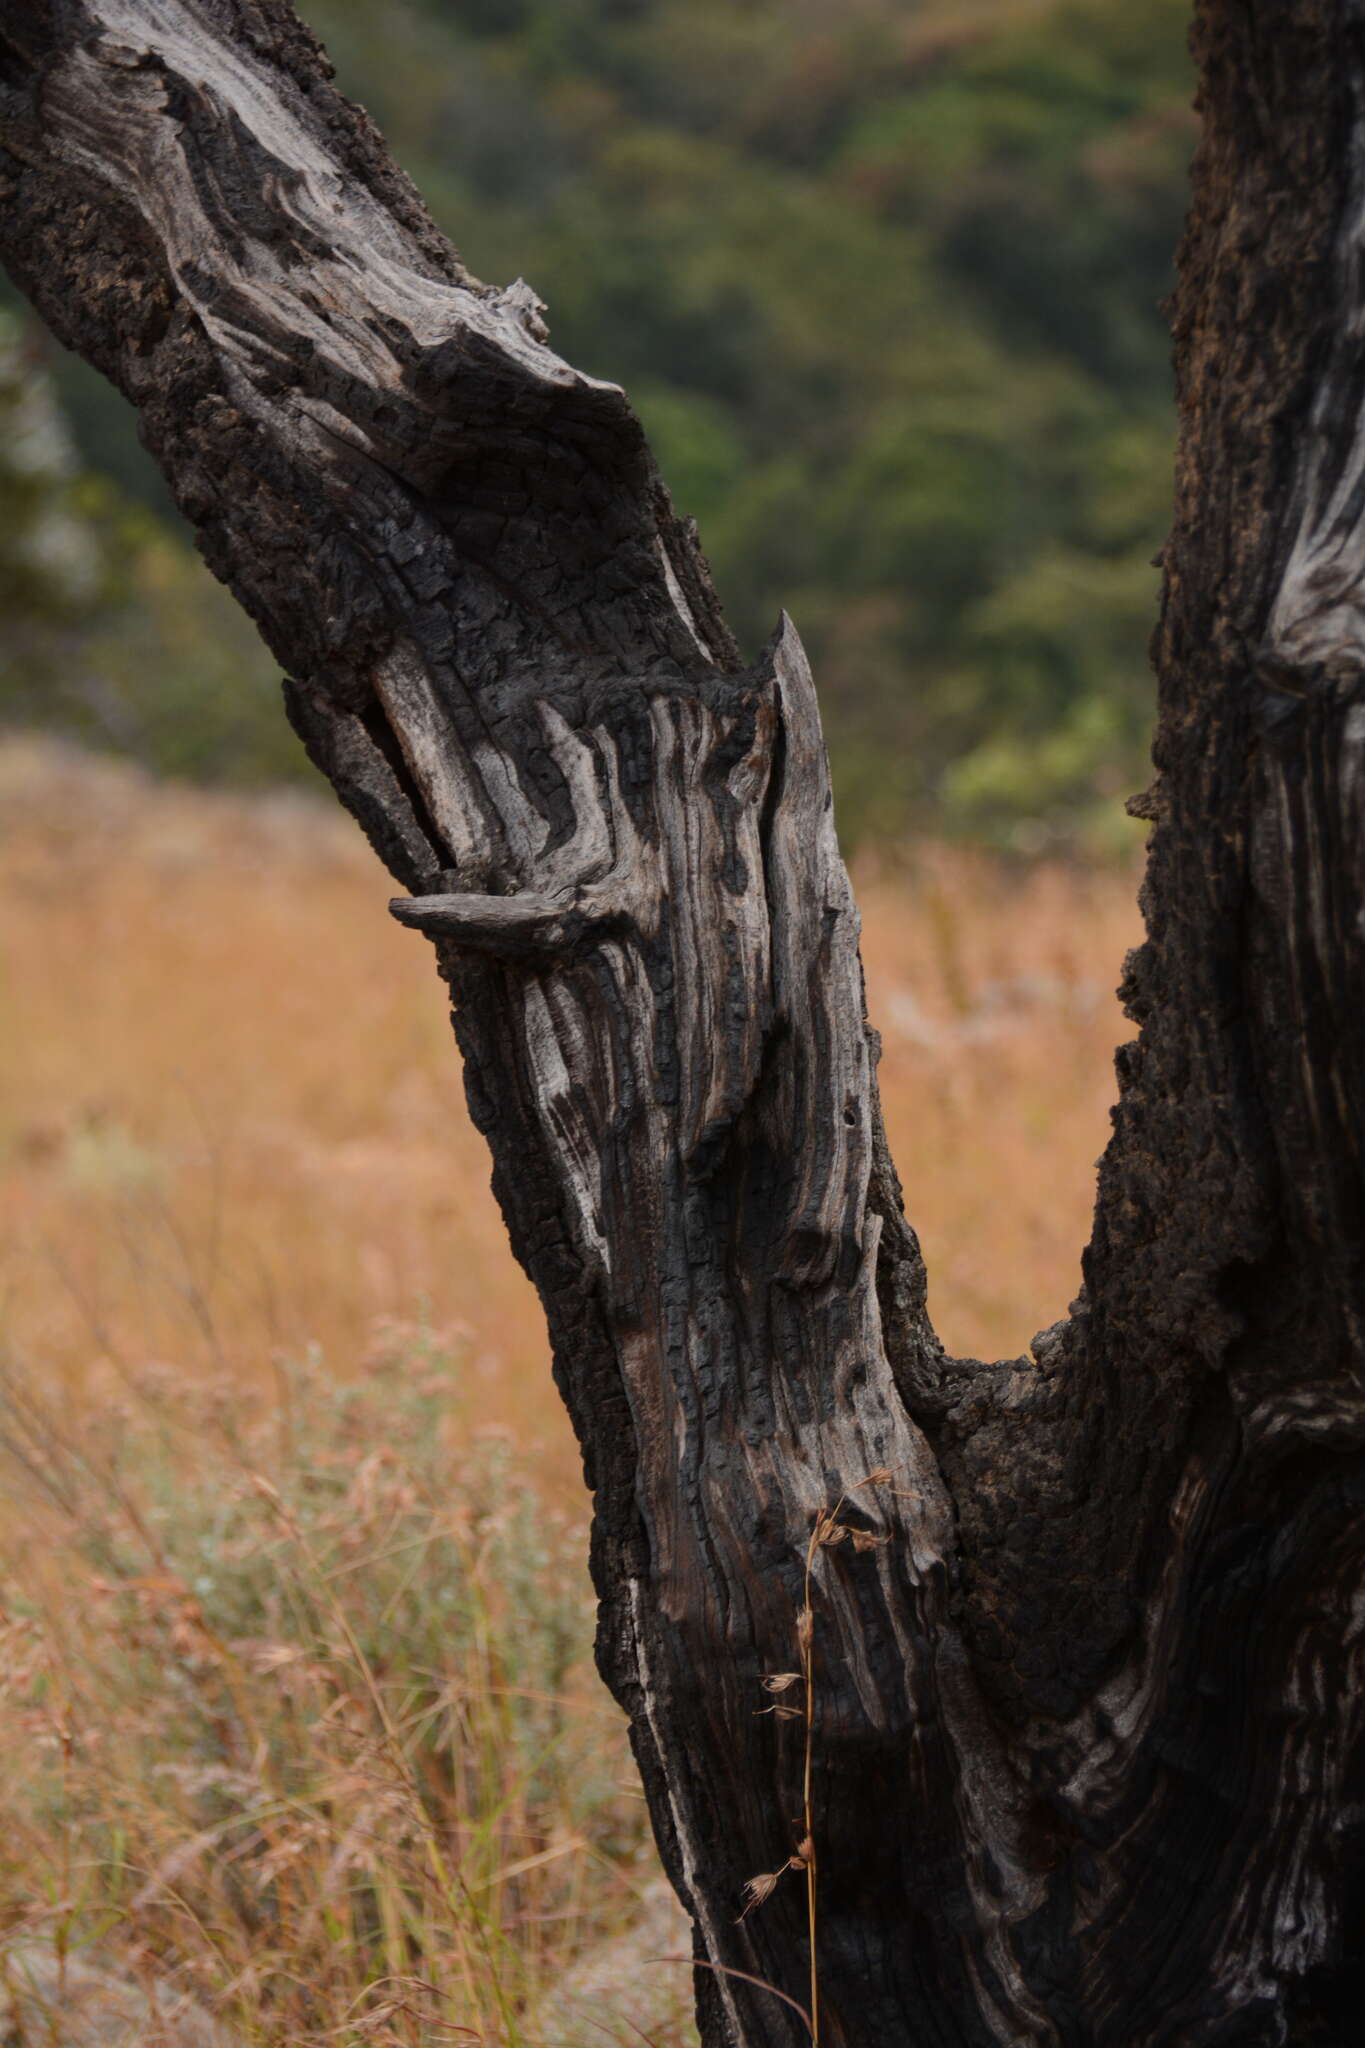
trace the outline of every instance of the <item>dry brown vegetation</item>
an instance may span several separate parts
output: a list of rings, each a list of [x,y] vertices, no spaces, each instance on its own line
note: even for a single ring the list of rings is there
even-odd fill
[[[576,1457],[549,1384],[542,1325],[495,1214],[427,947],[385,917],[388,881],[347,820],[298,796],[243,799],[150,784],[129,770],[17,739],[0,748],[0,1149],[4,1590],[0,1610],[0,1920],[13,1939],[154,1962],[251,2041],[567,2040],[546,1989],[636,1913],[653,1868],[619,1722],[586,1668],[590,1629]],[[1109,991],[1137,926],[1131,870],[1012,869],[936,847],[861,873],[870,1009],[884,1036],[882,1083],[892,1141],[929,1259],[935,1320],[952,1348],[982,1356],[1018,1350],[1074,1293],[1122,1023]],[[682,2038],[666,1992],[649,2009],[658,2040]],[[599,1967],[586,2040],[614,2009]]]

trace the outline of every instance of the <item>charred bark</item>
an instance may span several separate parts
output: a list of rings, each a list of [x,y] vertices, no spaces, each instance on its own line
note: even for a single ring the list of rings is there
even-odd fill
[[[852,899],[837,849],[812,682],[791,624],[747,667],[724,628],[693,530],[675,515],[624,396],[554,357],[534,293],[471,280],[283,0],[11,0],[0,23],[0,253],[50,325],[125,391],[211,566],[245,604],[284,668],[293,723],[408,894],[394,911],[433,940],[512,1243],[538,1285],[593,1496],[600,1669],[627,1712],[665,1864],[695,1919],[705,2040],[788,2048],[806,2023],[744,1971],[818,2012],[827,2044],[1208,2044],[1354,2040],[1362,1985],[1365,1057],[1362,1051],[1365,662],[1365,48],[1356,0],[1205,0],[1196,23],[1205,123],[1174,317],[1183,433],[1156,656],[1162,692],[1144,945],[1126,971],[1139,1040],[1125,1049],[1081,1302],[1023,1358],[994,1365],[945,1358],[925,1315],[923,1269],[881,1133]],[[749,1880],[779,1877],[741,1920]]]

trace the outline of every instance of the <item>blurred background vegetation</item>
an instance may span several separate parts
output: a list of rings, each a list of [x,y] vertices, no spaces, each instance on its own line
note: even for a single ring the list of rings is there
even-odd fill
[[[579,367],[623,381],[638,405],[680,509],[695,516],[734,624],[752,651],[786,605],[817,664],[846,838],[879,839],[932,830],[1028,851],[1115,842],[1122,794],[1143,784],[1152,692],[1145,653],[1168,507],[1173,422],[1164,317],[1194,131],[1183,0],[578,0],[303,0],[350,94],[366,103],[476,274],[500,283],[524,274],[548,302],[553,344]],[[117,394],[43,338],[12,294],[0,304],[0,719],[67,732],[163,771],[243,785],[309,775],[282,716],[274,668],[246,622],[201,567]]]

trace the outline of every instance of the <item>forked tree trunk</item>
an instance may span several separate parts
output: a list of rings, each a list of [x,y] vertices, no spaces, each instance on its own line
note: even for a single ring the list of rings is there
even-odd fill
[[[989,1366],[945,1357],[924,1314],[924,1272],[882,1137],[849,886],[837,852],[813,688],[791,625],[747,668],[723,625],[692,528],[675,516],[623,395],[553,356],[533,293],[471,280],[283,0],[8,0],[0,20],[0,250],[53,329],[125,390],[204,551],[281,659],[296,728],[407,891],[396,913],[433,939],[510,1235],[540,1291],[592,1489],[601,1671],[626,1710],[665,1863],[696,1921],[704,2039],[781,2048],[805,2038],[804,2006],[832,2046],[1354,2042],[1361,2013],[1365,1460],[1365,684],[1365,54],[1356,0],[1205,0],[1197,26],[1205,122],[1175,312],[1183,439],[1157,654],[1162,689],[1145,943],[1126,971],[1139,1040],[1126,1048],[1081,1302],[1023,1358]],[[746,1881],[790,1867],[741,1923]]]

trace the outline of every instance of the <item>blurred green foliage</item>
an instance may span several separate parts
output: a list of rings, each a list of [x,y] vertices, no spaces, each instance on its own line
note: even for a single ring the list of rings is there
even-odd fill
[[[816,662],[846,837],[931,826],[1027,847],[1118,831],[1116,795],[1142,782],[1152,695],[1145,653],[1168,506],[1172,421],[1164,318],[1194,136],[1183,0],[713,0],[304,0],[348,90],[367,104],[475,273],[499,282],[524,274],[548,302],[554,346],[581,367],[623,381],[638,406],[680,509],[696,516],[733,623],[752,650],[789,608]],[[264,658],[188,568],[114,398],[67,368],[57,382],[85,461],[114,479],[83,516],[115,592],[97,604],[87,589],[61,624],[90,650],[84,684],[43,685],[44,716],[67,718],[94,690],[94,655],[127,730],[85,706],[86,724],[159,765],[242,777],[294,768]],[[36,671],[9,627],[1,705],[12,710]],[[33,489],[0,460],[0,511]],[[53,479],[50,504],[72,517],[77,479]]]
[[[134,436],[130,411],[116,393],[80,365],[55,364],[36,329],[0,305],[0,720],[41,726],[133,756],[159,772],[216,780],[259,782],[311,771],[283,716],[277,672],[245,615],[199,563]],[[73,437],[70,412],[60,403],[69,379],[94,408],[93,449]]]

